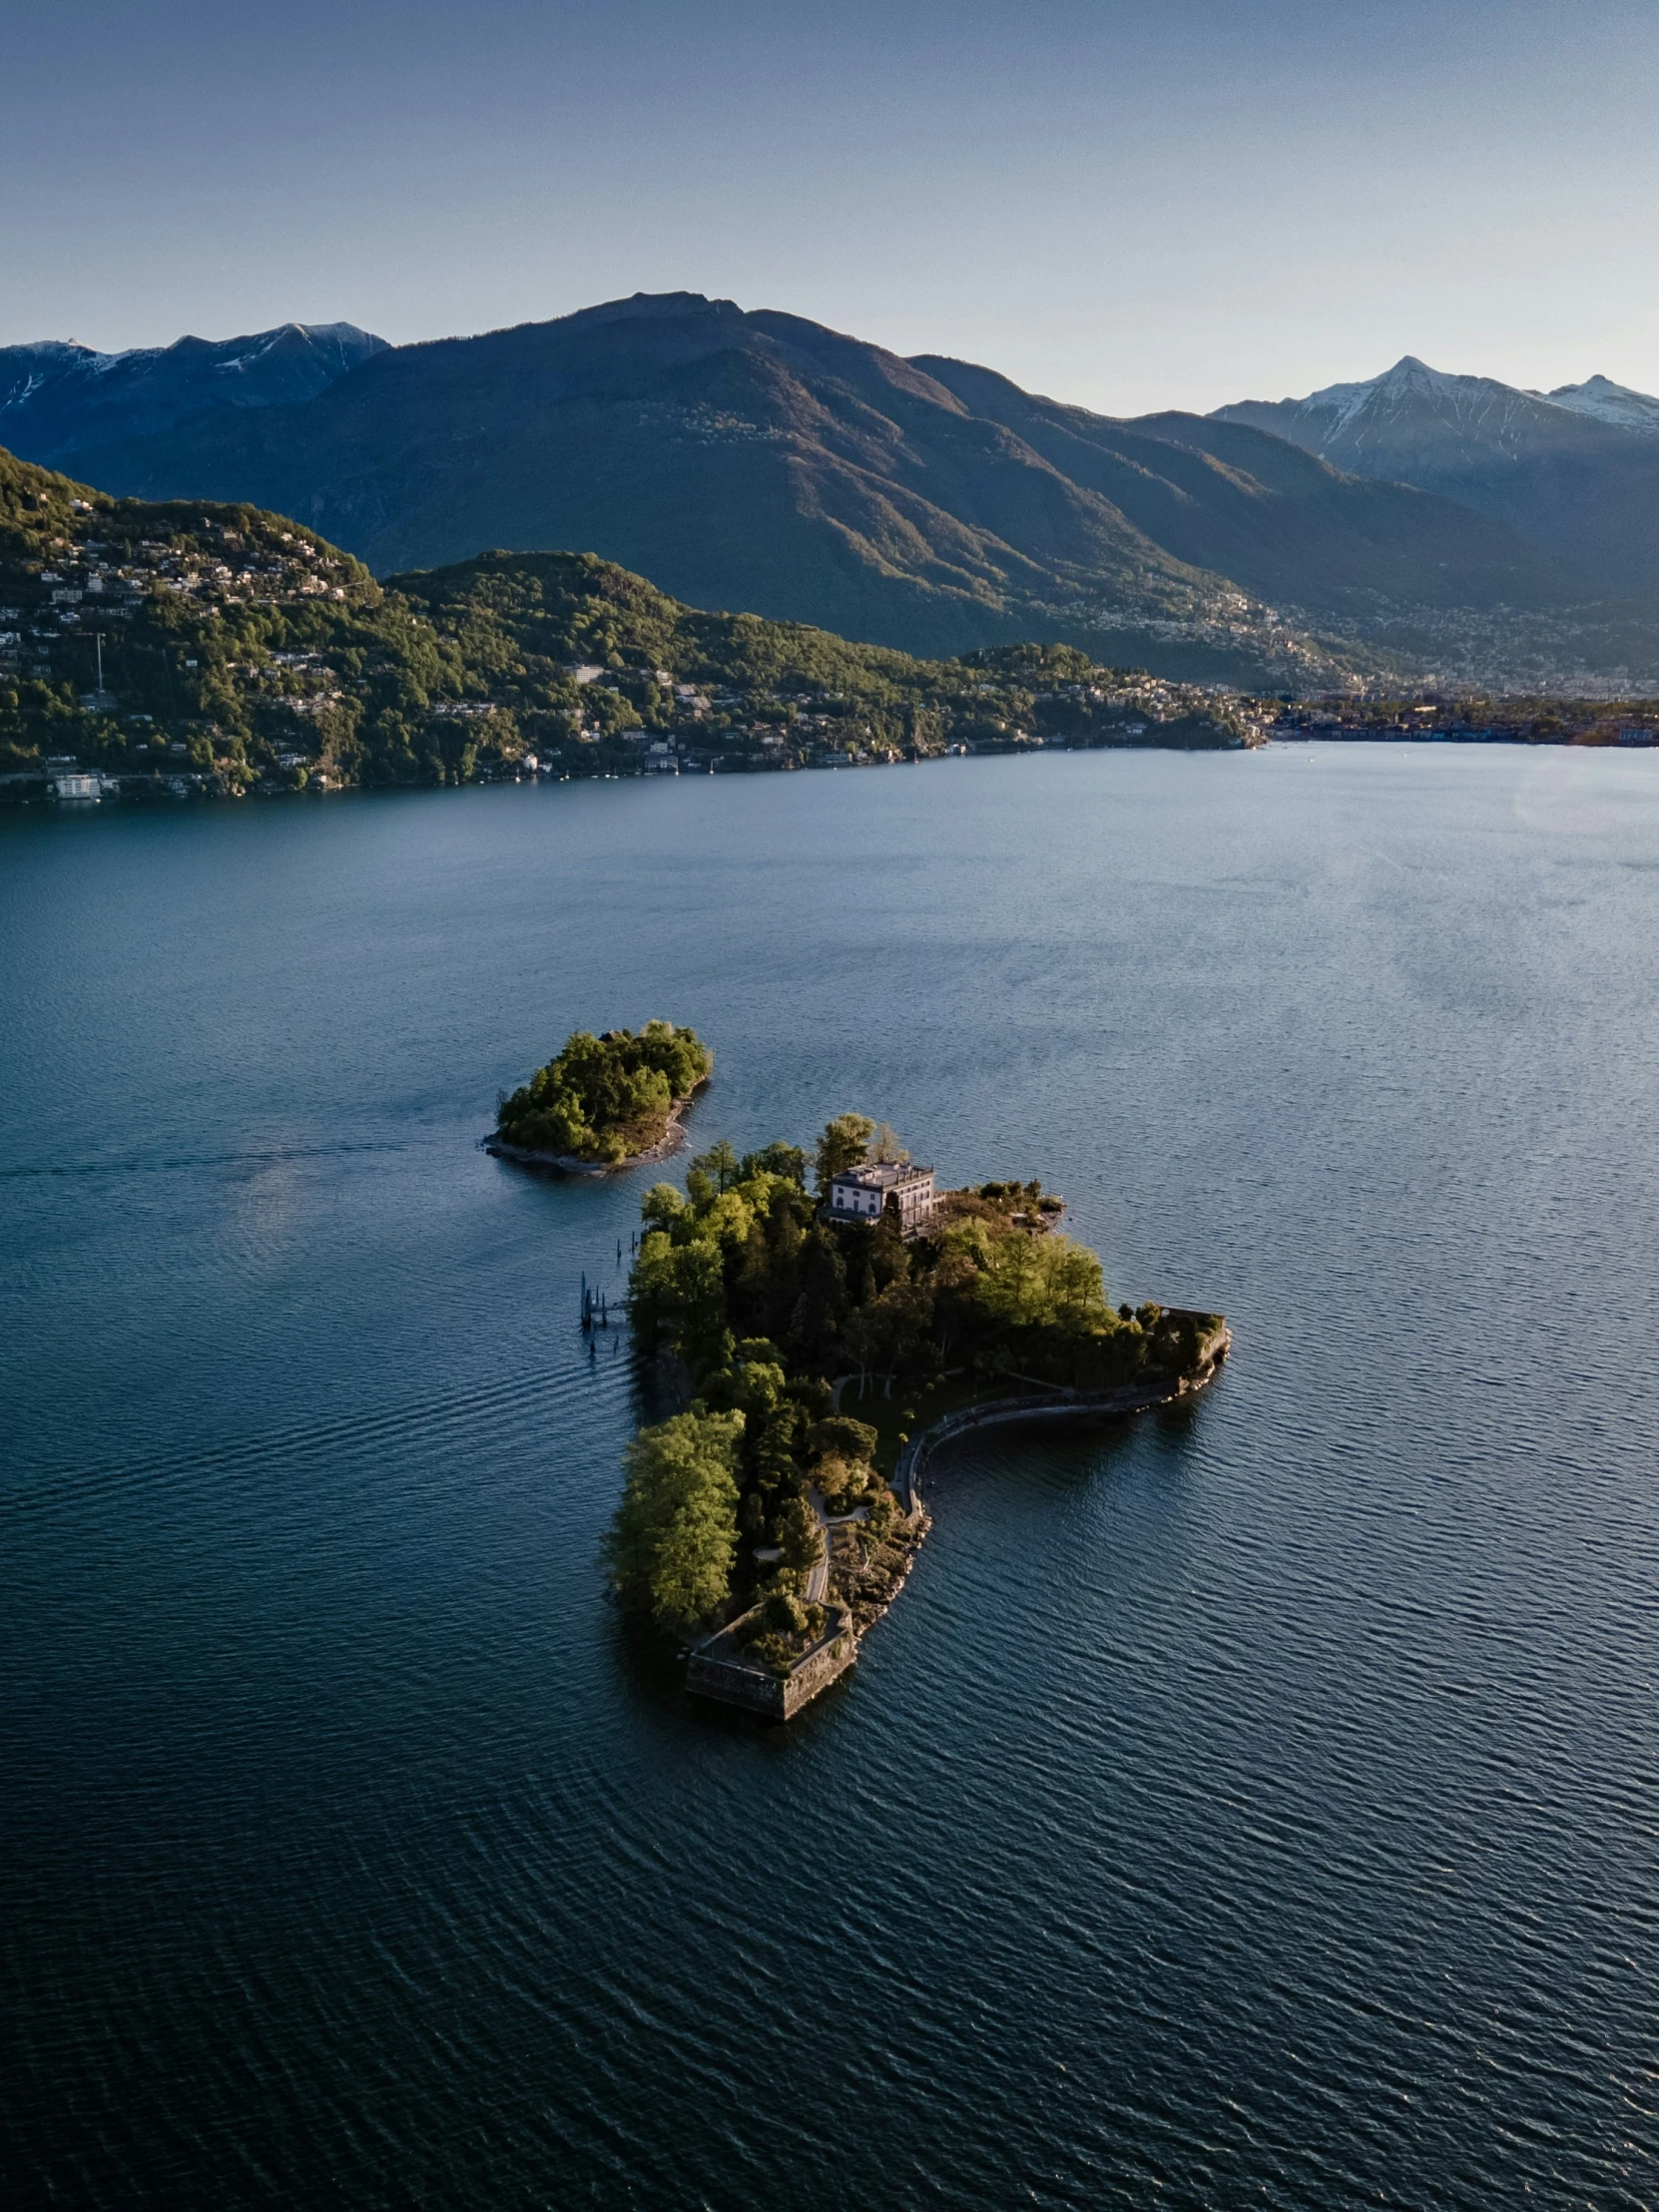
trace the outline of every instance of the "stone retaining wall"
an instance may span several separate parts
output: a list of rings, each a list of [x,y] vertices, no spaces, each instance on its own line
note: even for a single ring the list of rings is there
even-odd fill
[[[1055,1387],[1045,1391],[983,1401],[943,1416],[905,1447],[895,1469],[893,1487],[912,1513],[921,1508],[919,1481],[937,1449],[954,1438],[991,1426],[1037,1421],[1079,1423],[1111,1419],[1168,1404],[1195,1393],[1213,1379],[1231,1349],[1231,1332],[1224,1326],[1205,1348],[1204,1364],[1193,1374],[1168,1382],[1090,1392]]]
[[[687,1688],[693,1694],[729,1703],[769,1718],[788,1720],[856,1661],[857,1647],[850,1612],[838,1603],[829,1607],[831,1619],[824,1637],[785,1677],[743,1655],[740,1632],[753,1620],[757,1607],[693,1649],[688,1665]]]

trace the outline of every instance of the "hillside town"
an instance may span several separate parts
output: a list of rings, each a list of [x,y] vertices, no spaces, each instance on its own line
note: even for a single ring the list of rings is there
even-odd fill
[[[1283,704],[1271,730],[1274,738],[1361,742],[1407,741],[1488,744],[1537,744],[1645,748],[1659,744],[1659,700],[1604,701],[1539,697],[1498,699],[1430,694],[1420,699],[1364,701],[1326,699]]]
[[[1652,701],[1395,690],[1268,698],[1099,664],[1071,645],[1013,645],[931,662],[758,617],[702,615],[594,556],[499,554],[378,584],[358,562],[282,518],[254,509],[87,499],[65,479],[12,463],[10,549],[0,554],[0,803],[296,796],[363,787],[852,770],[979,755],[1107,748],[1245,750],[1288,739],[1649,746],[1659,741],[1659,708]]]
[[[1071,647],[1009,646],[935,663],[757,618],[697,615],[593,556],[500,556],[378,585],[357,562],[280,518],[252,509],[85,499],[64,479],[13,464],[11,548],[0,550],[0,801],[273,797],[371,786],[865,768],[953,756],[1099,746],[1245,747],[1263,742],[1272,711],[1235,693],[1102,667]]]

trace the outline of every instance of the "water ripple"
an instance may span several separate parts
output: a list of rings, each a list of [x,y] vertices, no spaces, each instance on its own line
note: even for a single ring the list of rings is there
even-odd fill
[[[820,2197],[918,2212],[942,2206],[1652,2207],[1659,2199],[1653,1987],[1659,1978],[1659,1498],[1652,1477],[1658,798],[1645,764],[1586,765],[1617,799],[1568,835],[1539,805],[1523,759],[1400,765],[1354,748],[1299,784],[1276,760],[967,763],[950,779],[715,779],[716,791],[480,795],[11,835],[1,880],[14,1131],[0,1151],[13,1216],[0,1316],[8,1414],[0,1710],[8,1791],[0,1989],[12,2033],[0,2093],[10,2203],[217,2212],[272,2205],[741,2208]],[[490,1098],[570,1028],[663,1010],[697,1021],[721,1049],[706,1125],[746,1145],[866,1101],[955,1176],[1024,1168],[1065,1191],[1117,1294],[1216,1299],[1235,1319],[1238,1362],[1195,1411],[1063,1441],[1004,1432],[955,1449],[933,1482],[934,1535],[854,1672],[786,1733],[696,1705],[605,1598],[596,1554],[639,1399],[627,1355],[569,1327],[578,1274],[616,1282],[638,1187],[537,1185],[480,1162],[471,1142]],[[848,936],[908,987],[847,993]]]

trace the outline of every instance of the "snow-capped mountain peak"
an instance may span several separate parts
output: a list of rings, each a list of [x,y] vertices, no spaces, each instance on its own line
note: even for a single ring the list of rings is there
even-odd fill
[[[74,341],[48,340],[0,349],[0,441],[24,458],[54,465],[80,449],[165,430],[186,415],[203,408],[264,406],[303,401],[383,347],[384,341],[347,323],[309,325],[293,322],[220,342],[187,335],[166,346],[103,352]]]
[[[1488,380],[1435,370],[1415,355],[1406,354],[1376,378],[1339,384],[1319,389],[1300,402],[1290,402],[1311,417],[1324,415],[1334,431],[1345,428],[1367,413],[1392,413],[1406,405],[1425,401],[1438,408],[1455,407],[1473,392],[1487,393],[1504,389]]]
[[[1546,394],[1534,394],[1568,410],[1645,437],[1659,435],[1659,398],[1619,384],[1598,373],[1579,384],[1557,387]]]
[[[1659,437],[1659,401],[1599,376],[1546,393],[1518,388],[1489,377],[1440,371],[1408,353],[1376,378],[1324,387],[1299,400],[1244,402],[1217,410],[1218,416],[1268,429],[1351,471],[1442,485],[1469,471],[1533,460],[1545,453],[1586,455],[1604,449],[1609,432]]]
[[[1403,459],[1430,445],[1444,455],[1453,450],[1501,455],[1528,448],[1554,424],[1569,439],[1586,433],[1565,408],[1490,378],[1438,370],[1409,353],[1374,379],[1328,386],[1301,399],[1274,403],[1244,402],[1217,411],[1223,418],[1253,422],[1361,473],[1404,474]]]

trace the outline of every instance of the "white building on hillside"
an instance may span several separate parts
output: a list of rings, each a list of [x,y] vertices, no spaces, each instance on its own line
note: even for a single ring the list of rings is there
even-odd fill
[[[833,1178],[830,1187],[830,1218],[877,1223],[889,1194],[897,1201],[901,1233],[908,1235],[924,1227],[933,1213],[936,1200],[934,1169],[905,1163],[869,1163],[847,1169]]]

